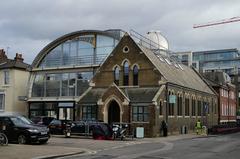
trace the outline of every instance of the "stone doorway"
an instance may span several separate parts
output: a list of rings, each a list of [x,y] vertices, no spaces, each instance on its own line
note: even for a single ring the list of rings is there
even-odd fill
[[[114,100],[110,102],[108,109],[108,123],[110,124],[116,122],[120,122],[120,108],[118,104],[115,100]]]

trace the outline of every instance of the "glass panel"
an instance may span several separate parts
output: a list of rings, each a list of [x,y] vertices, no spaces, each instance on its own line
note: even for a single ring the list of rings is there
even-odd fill
[[[62,73],[62,96],[68,96],[68,80],[69,76],[68,73],[64,73],[63,75]]]
[[[70,53],[70,42],[65,42],[63,45],[63,61],[62,59],[63,63],[61,64],[66,65],[70,65],[71,64],[70,60],[71,62],[71,59],[69,55]]]
[[[4,103],[5,99],[5,95],[4,94],[0,94],[0,110],[4,110],[4,105],[5,101]]]
[[[83,113],[86,113],[87,111],[87,107],[85,106],[83,106]]]
[[[127,61],[125,62],[124,63],[124,68],[123,72],[124,70],[123,80],[123,84],[124,86],[128,85],[129,79],[129,65]]]
[[[138,121],[137,116],[135,113],[133,116],[133,121]]]
[[[45,75],[43,74],[40,74],[36,75],[33,83],[32,94],[33,97],[40,97],[44,96],[44,89]]]
[[[46,77],[46,96],[51,97],[61,96],[60,95],[60,88],[61,74],[47,74]]]
[[[115,73],[114,71],[115,79],[115,80],[119,80],[119,74],[120,76],[119,72],[120,73],[119,67],[115,67]]]
[[[143,107],[138,107],[138,113],[143,113]]]
[[[55,67],[60,65],[62,61],[61,62],[62,57],[61,59],[62,55],[62,45],[59,45],[48,54],[46,56],[42,62],[40,66],[41,67]]]
[[[138,113],[137,108],[138,107],[133,107],[133,113]]]
[[[143,118],[143,114],[139,114],[138,117],[138,121],[144,121]]]
[[[148,107],[145,106],[144,109],[144,113],[148,113]]]

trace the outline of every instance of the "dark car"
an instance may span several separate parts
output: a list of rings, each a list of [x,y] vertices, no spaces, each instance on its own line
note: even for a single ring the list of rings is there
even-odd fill
[[[66,124],[68,123],[72,123],[71,122],[70,120],[61,120],[53,119],[48,126],[50,133],[51,134],[59,135],[63,135],[66,128]]]
[[[108,124],[101,121],[93,120],[79,120],[81,121],[76,121],[71,123],[70,134],[75,135],[92,135],[94,139],[95,138],[100,138],[100,137],[104,139],[110,139],[112,136],[112,130],[110,126]]]
[[[48,140],[50,136],[49,135],[49,129],[45,126],[35,124],[30,120],[20,115],[5,115],[1,114],[0,117],[0,124],[1,122],[4,126],[4,132],[8,138],[9,142],[18,142],[19,144],[23,144],[36,142],[41,143],[46,143]]]
[[[41,116],[37,116],[30,119],[34,122],[32,123],[35,123],[36,124],[48,126],[51,122],[51,121],[56,118],[53,117]]]

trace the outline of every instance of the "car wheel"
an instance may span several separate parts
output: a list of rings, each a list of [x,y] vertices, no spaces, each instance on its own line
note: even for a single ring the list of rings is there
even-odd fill
[[[27,143],[27,139],[25,135],[22,134],[18,136],[18,143],[21,144],[26,144]]]

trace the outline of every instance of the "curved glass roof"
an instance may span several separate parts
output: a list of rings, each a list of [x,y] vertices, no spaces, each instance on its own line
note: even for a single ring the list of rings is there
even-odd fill
[[[65,67],[72,66],[85,66],[100,65],[112,51],[118,43],[123,34],[122,30],[111,30],[109,31],[82,31],[74,36],[72,33],[71,36],[67,37],[64,36],[54,41],[44,48],[35,59],[32,65],[33,67],[38,68],[38,67],[43,68]]]

